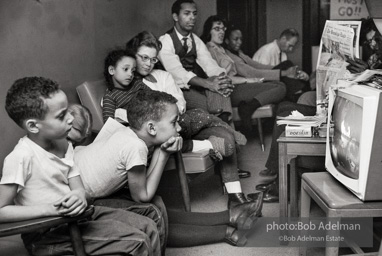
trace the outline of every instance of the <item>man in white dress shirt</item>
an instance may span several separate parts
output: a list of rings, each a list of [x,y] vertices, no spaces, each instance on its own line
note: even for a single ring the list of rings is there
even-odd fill
[[[276,39],[270,43],[263,46],[255,53],[252,59],[262,64],[276,66],[282,62],[287,60],[287,53],[292,52],[294,48],[297,44],[299,40],[299,33],[294,29],[290,28],[283,31],[278,39]]]

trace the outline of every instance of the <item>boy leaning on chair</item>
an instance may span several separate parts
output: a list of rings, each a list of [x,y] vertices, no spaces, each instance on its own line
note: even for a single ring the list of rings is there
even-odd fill
[[[68,111],[68,102],[65,93],[59,88],[58,84],[48,79],[40,77],[26,77],[16,81],[8,91],[6,98],[6,110],[8,114],[21,128],[25,130],[27,135],[20,139],[13,151],[8,155],[4,161],[2,178],[0,182],[0,222],[8,222],[19,221],[48,216],[76,216],[82,213],[87,207],[89,198],[86,193],[78,170],[73,160],[73,147],[67,140],[68,134],[72,127],[73,117]],[[134,255],[160,255],[160,246],[158,232],[154,222],[149,218],[130,212],[118,209],[96,206],[94,212],[88,221],[79,223],[84,241],[85,252],[92,255],[96,251],[106,255],[128,253]],[[59,254],[73,254],[66,224],[56,228],[22,235],[24,244],[30,254],[39,255],[53,251]]]

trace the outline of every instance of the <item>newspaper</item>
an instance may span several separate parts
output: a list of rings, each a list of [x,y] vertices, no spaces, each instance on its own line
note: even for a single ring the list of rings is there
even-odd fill
[[[339,79],[346,79],[352,77],[351,73],[345,68],[348,64],[345,60],[350,59],[359,58],[359,40],[361,24],[361,21],[326,21],[320,44],[319,54],[318,58],[316,78],[317,102],[317,115],[326,115],[327,95],[329,86],[336,84]]]
[[[382,90],[382,70],[366,70],[360,74],[353,82],[356,83],[369,86],[375,88]]]

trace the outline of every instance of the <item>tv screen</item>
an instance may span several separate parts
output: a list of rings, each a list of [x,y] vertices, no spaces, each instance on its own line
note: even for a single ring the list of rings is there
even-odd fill
[[[357,100],[346,98],[343,94],[339,93],[335,99],[332,112],[331,119],[334,124],[334,131],[330,143],[330,152],[333,164],[339,172],[348,177],[354,179],[359,179],[360,152],[360,142],[362,130],[363,109],[362,108],[362,98],[358,98]]]

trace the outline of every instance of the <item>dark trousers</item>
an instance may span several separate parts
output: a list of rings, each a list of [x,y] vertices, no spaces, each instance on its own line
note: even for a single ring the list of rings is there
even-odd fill
[[[297,102],[297,101],[299,97],[302,93],[307,91],[310,90],[309,82],[307,81],[302,80],[293,78],[285,77],[281,77],[280,81],[282,81],[286,86],[286,100],[293,102]],[[291,61],[287,60],[287,61],[282,62],[273,68],[274,69],[286,70],[291,67],[295,66]]]
[[[147,217],[153,220],[157,227],[159,235],[162,255],[165,255],[165,250],[167,242],[168,234],[168,217],[166,208],[162,199],[160,196],[154,196],[150,203],[138,203],[133,200],[128,189],[124,188],[105,198],[99,198],[94,201],[94,205],[108,207],[118,209],[122,209],[133,212],[140,215]]]
[[[265,165],[267,169],[271,170],[276,173],[280,172],[279,171],[279,149],[277,140],[281,134],[285,131],[285,125],[277,125],[275,121],[273,129],[271,146],[267,161]],[[290,115],[293,110],[297,110],[304,115],[308,116],[312,116],[316,114],[316,107],[314,106],[304,105],[286,101],[280,103],[278,107],[277,114],[275,115],[284,117]],[[322,169],[324,164],[321,157],[311,157],[309,158],[319,159],[319,164],[322,164],[316,168]]]
[[[149,218],[121,209],[114,209],[107,207],[95,206],[95,211],[89,219],[83,220],[78,223],[86,253],[88,255],[148,255],[160,255],[160,243],[157,228],[154,222]],[[25,246],[31,255],[73,255],[73,249],[70,240],[69,230],[67,225],[61,225],[57,227],[21,235]]]

